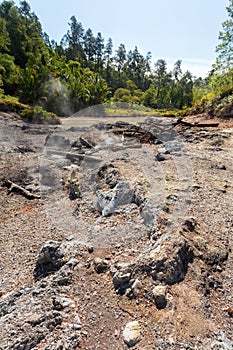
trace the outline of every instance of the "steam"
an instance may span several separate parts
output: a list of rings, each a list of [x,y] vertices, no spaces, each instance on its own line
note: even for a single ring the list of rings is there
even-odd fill
[[[55,113],[60,116],[68,116],[72,115],[73,111],[72,103],[70,99],[67,86],[63,84],[60,80],[52,77],[50,77],[49,81],[44,84],[43,88],[43,92],[44,96],[40,99],[40,104],[43,108],[47,110]]]

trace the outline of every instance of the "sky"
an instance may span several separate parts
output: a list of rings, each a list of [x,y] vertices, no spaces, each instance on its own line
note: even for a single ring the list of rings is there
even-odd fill
[[[168,65],[168,69],[172,69],[173,65],[178,59],[182,59],[182,71],[190,70],[196,76],[206,76],[215,60],[216,56],[215,49],[218,43],[218,36],[224,22],[227,18],[226,8],[230,0],[118,0],[110,2],[109,0],[27,0],[32,10],[38,17],[44,30],[50,38],[59,42],[69,28],[68,22],[73,14],[83,25],[85,29],[91,28],[95,35],[100,31],[106,40],[111,36],[115,51],[120,43],[124,43],[128,51],[136,46],[144,56],[150,50],[154,63],[159,59],[165,59]],[[15,4],[19,5],[20,0],[15,0]]]

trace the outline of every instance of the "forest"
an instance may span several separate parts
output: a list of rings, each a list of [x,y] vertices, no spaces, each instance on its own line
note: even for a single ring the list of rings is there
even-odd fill
[[[33,106],[37,106],[60,116],[66,116],[84,108],[109,101],[118,102],[124,102],[141,105],[159,110],[180,110],[195,109],[200,112],[206,109],[213,112],[220,109],[223,99],[225,104],[232,104],[233,76],[233,0],[230,0],[225,14],[229,16],[222,25],[222,30],[219,34],[219,43],[216,49],[216,61],[206,78],[194,77],[191,72],[182,70],[182,60],[178,59],[174,64],[173,70],[169,71],[165,59],[160,59],[153,65],[150,51],[144,57],[136,47],[128,52],[122,42],[116,50],[111,38],[105,39],[99,31],[96,35],[90,28],[85,29],[75,16],[70,17],[68,30],[59,43],[50,39],[48,34],[43,31],[41,23],[26,1],[21,1],[18,8],[13,1],[3,1],[0,8],[0,105],[4,106],[10,100]]]

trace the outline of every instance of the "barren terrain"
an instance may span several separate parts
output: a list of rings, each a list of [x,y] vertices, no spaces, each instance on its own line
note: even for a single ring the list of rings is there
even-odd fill
[[[21,121],[18,116],[0,113],[0,203],[0,350],[59,349],[120,350],[130,348],[143,350],[204,349],[233,349],[232,327],[233,317],[233,255],[232,251],[233,167],[232,153],[233,145],[233,119],[208,121],[205,116],[188,118],[184,124],[152,117],[138,128],[128,123],[103,123],[88,127],[61,127],[27,124]],[[137,321],[133,328],[132,321]]]

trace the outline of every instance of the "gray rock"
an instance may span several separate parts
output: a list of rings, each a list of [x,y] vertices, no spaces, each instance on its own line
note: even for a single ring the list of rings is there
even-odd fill
[[[181,141],[177,140],[171,140],[173,141],[168,141],[163,144],[163,147],[160,147],[158,150],[159,153],[164,154],[171,154],[179,152],[183,150],[184,148],[184,147]]]
[[[106,184],[112,189],[118,184],[121,179],[118,169],[115,168],[113,164],[109,163],[110,164],[105,164],[99,169],[98,174],[98,175],[100,179],[104,179]]]
[[[144,266],[144,269],[148,270],[153,279],[158,280],[169,285],[177,283],[183,280],[188,268],[188,264],[192,262],[194,257],[193,250],[185,239],[179,236],[178,238],[168,241],[157,250],[156,248],[152,250],[148,255],[148,253],[144,255],[140,258],[141,262]]]
[[[71,271],[79,262],[75,257],[78,247],[78,243],[71,241],[72,242],[67,242],[47,241],[41,249],[37,257],[36,265],[34,271],[34,275],[35,279],[41,278],[46,276],[59,270],[61,270],[61,275],[66,273],[67,271]]]
[[[131,272],[128,268],[120,271],[118,271],[114,274],[113,278],[113,282],[115,289],[119,290],[119,292],[124,293],[127,288],[128,288],[131,277]]]
[[[154,226],[156,220],[159,214],[160,210],[159,206],[151,200],[147,198],[142,204],[140,208],[141,211],[140,212],[142,219],[143,217],[144,223],[145,225],[150,228]]]
[[[233,342],[229,339],[228,339],[226,335],[222,332],[220,336],[218,341],[216,341],[212,342],[211,346],[211,350],[233,350]]]
[[[56,271],[67,262],[64,258],[64,253],[62,250],[62,244],[59,242],[53,241],[49,241],[43,246],[38,255],[37,258],[36,266],[34,270],[34,274],[35,278],[41,277],[42,275],[44,276],[52,272]]]
[[[56,134],[52,134],[47,136],[45,141],[45,145],[48,149],[55,150],[60,150],[64,152],[70,149],[71,146],[70,143],[69,139],[66,139],[64,136]]]
[[[103,216],[107,216],[113,214],[115,210],[122,206],[122,205],[126,205],[132,203],[134,198],[134,190],[130,188],[130,187],[129,183],[125,181],[120,181],[117,185],[113,190],[109,191],[97,191],[98,203],[97,202],[98,208],[98,209],[102,214]]]
[[[159,286],[155,286],[152,291],[153,295],[156,305],[159,309],[165,308],[167,303],[166,296],[167,292],[167,288],[166,286],[158,285]]]
[[[194,256],[193,249],[183,237],[177,237],[168,239],[162,244],[155,247],[151,247],[143,252],[127,266],[120,267],[113,277],[113,281],[115,288],[123,292],[125,288],[129,288],[131,277],[136,278],[143,271],[147,276],[151,276],[153,280],[159,281],[165,284],[171,285],[182,281],[187,272],[189,263],[193,261]]]
[[[105,272],[110,268],[110,264],[109,261],[108,261],[104,259],[99,258],[95,258],[93,262],[94,268],[97,273],[101,273]]]
[[[140,293],[142,286],[142,284],[140,280],[138,279],[136,279],[132,285],[131,289],[134,296],[137,297]]]
[[[0,346],[1,350],[7,350],[11,349],[15,350],[34,349],[40,348],[44,350],[56,350],[63,349],[72,350],[79,346],[80,339],[81,323],[77,311],[75,300],[66,294],[66,290],[62,291],[63,287],[59,287],[56,283],[56,274],[50,275],[26,288],[22,288],[18,293],[9,293],[3,296],[0,300],[0,321],[1,335]],[[62,343],[62,347],[58,346]]]
[[[160,162],[163,161],[170,159],[169,158],[169,157],[166,153],[166,150],[164,150],[165,153],[161,154],[163,153],[158,152],[156,156],[156,160]]]

